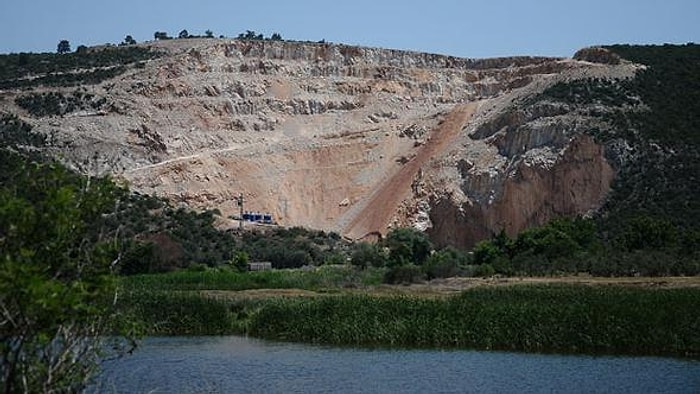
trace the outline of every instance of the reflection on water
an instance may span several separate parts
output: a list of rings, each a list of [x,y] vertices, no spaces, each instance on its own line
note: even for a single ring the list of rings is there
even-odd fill
[[[104,372],[90,392],[121,393],[362,393],[482,393],[565,392],[666,393],[700,393],[700,361],[653,358],[569,356],[467,351],[415,350],[375,350],[322,347],[262,341],[243,337],[228,336],[224,337],[182,337],[148,338],[134,355],[105,363]]]

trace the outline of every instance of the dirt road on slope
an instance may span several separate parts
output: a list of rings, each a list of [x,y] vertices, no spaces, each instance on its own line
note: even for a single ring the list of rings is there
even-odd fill
[[[366,200],[359,202],[363,206],[342,231],[343,235],[353,239],[361,239],[370,234],[377,233],[385,234],[389,223],[399,205],[408,195],[414,178],[421,168],[428,163],[430,159],[440,154],[454,142],[463,128],[479,106],[479,101],[456,107],[449,113],[441,124],[430,133],[430,138],[423,146],[419,147],[415,157],[406,163],[393,175],[376,187],[374,192]]]

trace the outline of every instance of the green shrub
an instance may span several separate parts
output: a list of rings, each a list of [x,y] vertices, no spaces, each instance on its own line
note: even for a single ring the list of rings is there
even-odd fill
[[[388,266],[396,266],[410,264],[422,265],[429,255],[432,249],[432,245],[427,235],[421,231],[411,228],[398,228],[390,230],[382,244],[389,249]]]
[[[465,262],[466,258],[463,252],[451,247],[447,247],[431,254],[423,265],[423,269],[428,279],[441,278],[447,278],[457,276],[460,272],[460,268]]]
[[[351,264],[352,264],[363,269],[369,267],[382,267],[386,265],[387,257],[380,245],[364,242],[358,242],[355,246],[351,256]]]
[[[473,272],[473,276],[476,277],[485,277],[483,278],[491,277],[495,275],[496,271],[492,265],[490,264],[483,264],[479,265],[476,265]]]
[[[390,267],[386,272],[384,278],[384,283],[393,284],[408,284],[421,282],[425,279],[425,275],[421,267],[413,264],[407,264],[405,265],[401,265]]]

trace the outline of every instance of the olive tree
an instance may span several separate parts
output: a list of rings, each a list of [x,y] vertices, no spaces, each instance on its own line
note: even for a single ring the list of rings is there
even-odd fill
[[[71,50],[69,41],[64,39],[64,40],[59,41],[58,45],[57,46],[57,53],[60,54],[69,53]]]
[[[97,369],[100,359],[106,356],[105,335],[117,333],[120,317],[116,310],[116,286],[111,273],[118,260],[116,239],[106,239],[99,229],[102,218],[115,208],[117,196],[124,191],[107,180],[87,181],[57,164],[34,162],[5,150],[0,156],[0,339],[0,373],[2,377],[1,392],[77,392],[84,388]],[[120,347],[129,343],[117,335],[114,344]]]

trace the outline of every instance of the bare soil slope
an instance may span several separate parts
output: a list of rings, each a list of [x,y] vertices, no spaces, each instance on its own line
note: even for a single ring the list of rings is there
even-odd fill
[[[478,106],[477,102],[464,105],[459,105],[450,111],[442,122],[430,133],[426,143],[401,167],[385,181],[375,187],[368,198],[363,201],[362,209],[349,218],[350,222],[348,226],[343,229],[343,233],[353,239],[359,239],[371,234],[382,233],[387,229],[401,202],[409,197],[414,179],[433,157],[443,154],[445,149],[454,143],[469,119],[475,111]]]

